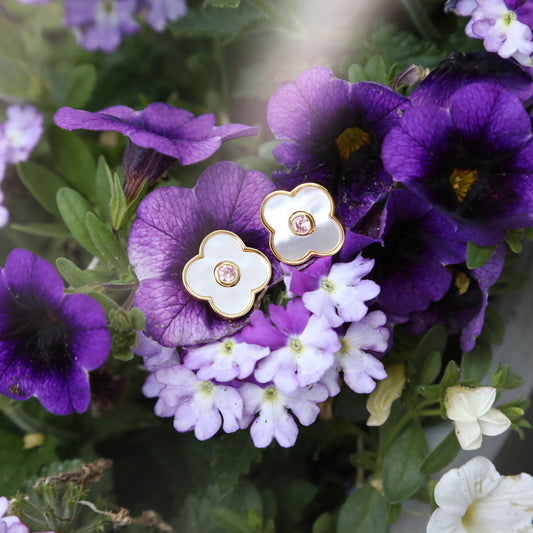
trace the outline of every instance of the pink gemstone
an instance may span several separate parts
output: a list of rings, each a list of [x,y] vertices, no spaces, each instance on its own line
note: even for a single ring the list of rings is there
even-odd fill
[[[311,231],[312,227],[312,223],[310,219],[307,215],[303,214],[299,214],[291,218],[291,225],[294,232],[299,235],[307,235]]]
[[[223,263],[218,267],[217,272],[217,277],[220,282],[225,285],[233,285],[238,280],[239,276],[239,272],[236,266],[230,263]]]

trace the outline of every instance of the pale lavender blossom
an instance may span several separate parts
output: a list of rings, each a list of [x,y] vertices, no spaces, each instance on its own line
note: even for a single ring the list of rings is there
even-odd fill
[[[15,104],[8,107],[6,111],[6,121],[0,125],[0,152],[5,164],[15,164],[22,161],[26,161],[33,150],[37,145],[43,133],[43,115],[34,106],[30,105],[20,106]]]
[[[246,342],[270,347],[271,351],[270,355],[259,362],[254,373],[255,379],[261,383],[273,382],[282,393],[291,393],[299,387],[304,387],[320,380],[323,375],[334,362],[334,353],[341,348],[337,333],[333,330],[325,317],[313,315],[307,310],[300,299],[288,301],[287,308],[271,304],[269,308],[269,321],[259,309],[252,314],[250,325],[241,331],[241,338]]]
[[[0,228],[6,226],[9,221],[9,212],[5,206],[3,204],[4,199],[4,195],[2,191],[0,189]]]
[[[375,261],[359,256],[349,263],[336,263],[332,265],[331,257],[320,259],[303,271],[293,270],[290,281],[287,285],[292,293],[302,297],[305,307],[315,315],[323,315],[332,327],[337,327],[346,322],[351,322],[359,320],[366,315],[368,309],[364,302],[371,300],[379,294],[380,288],[374,281],[361,279],[371,271]]]
[[[239,424],[243,411],[243,400],[237,389],[228,385],[222,385],[215,382],[199,379],[194,372],[180,365],[159,369],[155,375],[158,382],[165,386],[159,393],[159,397],[167,406],[175,408],[174,417],[174,428],[179,432],[185,432],[194,429],[195,437],[199,440],[205,440],[210,438],[222,427],[226,433],[234,432],[239,428]]]
[[[240,342],[234,337],[228,337],[220,341],[209,343],[203,346],[189,349],[184,359],[184,366],[192,370],[197,370],[198,379],[205,380],[215,379],[220,382],[227,382],[236,378],[245,379],[253,373],[257,361],[265,357],[270,353],[270,349],[267,347]]]
[[[156,32],[161,32],[165,29],[167,22],[174,22],[187,14],[187,4],[185,0],[147,0],[148,2],[146,17],[146,21]]]
[[[16,0],[21,4],[44,4],[49,3],[50,0]]]
[[[379,310],[370,313],[360,320],[351,324],[346,333],[341,339],[342,348],[335,355],[338,369],[343,371],[344,382],[356,393],[369,393],[373,391],[376,385],[375,380],[381,380],[387,377],[383,363],[369,352],[383,353],[387,350],[390,333],[385,326],[387,319],[385,314]]]
[[[74,33],[78,41],[83,48],[90,51],[101,50],[105,52],[111,52],[118,47],[124,35],[131,34],[139,30],[141,26],[133,19],[142,7],[137,0],[65,0],[65,25],[74,28]]]
[[[302,388],[298,388],[288,394],[282,392],[272,384],[264,388],[252,383],[245,383],[240,387],[240,392],[244,401],[244,412],[241,425],[242,429],[246,427],[257,413],[258,415],[251,425],[250,433],[255,446],[261,448],[268,446],[274,438],[283,447],[290,447],[294,445],[298,434],[298,427],[293,417],[293,414],[303,426],[308,426],[315,421],[319,413],[320,409],[317,403],[327,400],[328,392],[325,387],[317,383]]]

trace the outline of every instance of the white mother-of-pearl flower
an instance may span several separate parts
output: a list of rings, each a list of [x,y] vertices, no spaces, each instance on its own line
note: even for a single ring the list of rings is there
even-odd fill
[[[211,233],[204,238],[200,246],[199,254],[188,261],[183,270],[182,277],[185,288],[192,296],[209,302],[213,310],[218,314],[226,318],[236,318],[244,315],[251,309],[254,303],[256,294],[266,288],[271,277],[271,264],[265,255],[259,251],[245,246],[242,240],[234,233],[224,230],[218,230]]]
[[[329,193],[323,186],[313,183],[306,183],[298,186],[290,192],[282,191],[275,191],[269,194],[264,200],[261,207],[261,220],[270,233],[270,247],[274,255],[282,262],[293,265],[300,264],[306,261],[313,256],[326,256],[333,255],[341,249],[345,238],[344,230],[341,224],[334,216],[334,203]]]

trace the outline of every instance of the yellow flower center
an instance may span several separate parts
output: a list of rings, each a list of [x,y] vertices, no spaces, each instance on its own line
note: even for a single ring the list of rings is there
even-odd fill
[[[516,14],[512,11],[507,11],[503,16],[502,18],[505,25],[509,26],[513,22],[516,20]]]
[[[478,179],[478,171],[469,169],[461,169],[455,168],[450,176],[450,182],[459,202],[463,202],[466,196],[471,188]]]
[[[265,401],[275,401],[278,395],[278,391],[276,387],[274,386],[270,386],[266,388],[264,392],[263,397]]]
[[[476,525],[475,508],[479,501],[480,500],[475,500],[468,508],[461,520],[463,527],[468,531]]]
[[[289,342],[289,346],[294,353],[298,354],[302,352],[304,347],[300,340],[301,339],[294,337],[296,338],[292,338]]]
[[[458,272],[455,277],[454,282],[455,287],[458,289],[458,293],[461,295],[465,294],[468,290],[469,288],[470,280],[468,276],[463,272]]]
[[[370,143],[370,135],[363,130],[357,127],[353,127],[345,129],[335,140],[339,155],[342,161],[347,161],[353,153],[365,145]]]

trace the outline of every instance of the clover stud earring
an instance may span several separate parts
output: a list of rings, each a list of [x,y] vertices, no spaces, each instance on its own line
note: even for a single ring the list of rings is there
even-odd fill
[[[216,313],[228,319],[237,318],[246,314],[253,306],[257,294],[266,288],[271,277],[271,264],[265,255],[259,251],[252,248],[247,248],[241,239],[235,234],[229,231],[217,230],[207,235],[201,243],[198,255],[189,260],[183,269],[182,278],[185,288],[192,296],[208,302]]]
[[[313,183],[306,183],[298,186],[290,192],[282,191],[275,191],[266,196],[261,207],[261,219],[270,234],[270,247],[273,253],[280,261],[292,265],[297,265],[303,263],[313,256],[326,256],[333,255],[341,249],[344,243],[345,237],[344,229],[334,215],[334,204],[330,194],[323,186]]]

